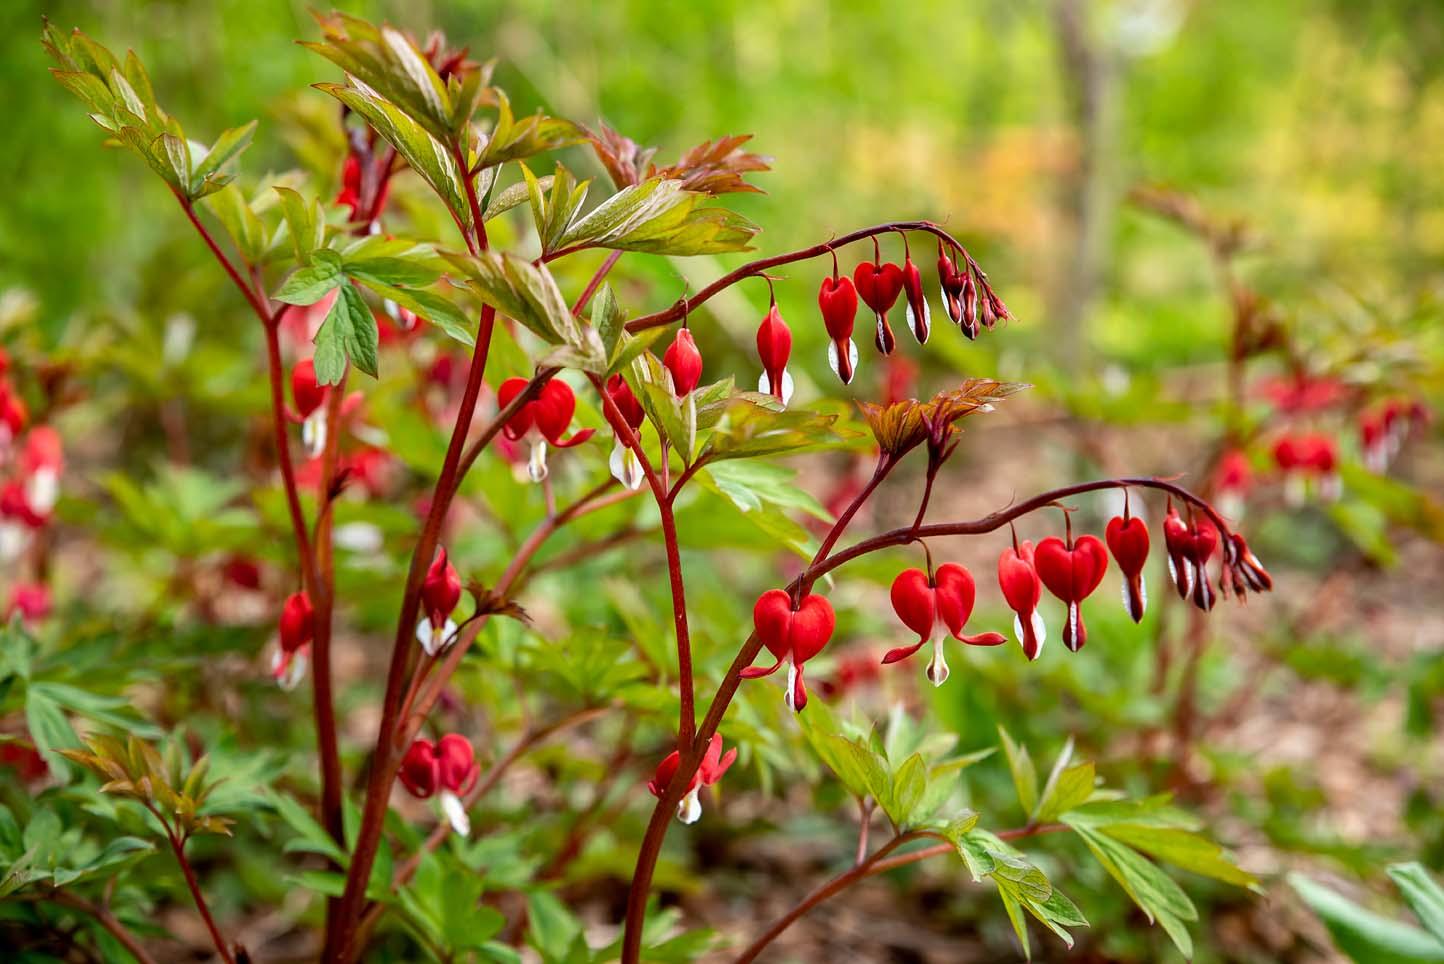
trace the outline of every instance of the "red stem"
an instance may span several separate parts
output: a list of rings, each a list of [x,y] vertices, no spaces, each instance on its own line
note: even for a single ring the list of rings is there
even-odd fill
[[[148,809],[160,824],[175,855],[197,908],[207,926],[215,946],[226,964],[235,964],[234,958],[209,909],[188,859],[184,853],[184,840],[176,836],[170,824],[153,805],[142,799],[142,804]]]
[[[638,438],[629,425],[598,375],[591,375],[590,379],[602,402],[605,417],[622,443],[636,455],[658,507],[667,562],[678,654],[680,702],[678,737],[678,749],[683,752],[692,744],[696,732],[694,675],[685,597],[685,586],[672,501],[675,491],[670,493],[650,462]]]

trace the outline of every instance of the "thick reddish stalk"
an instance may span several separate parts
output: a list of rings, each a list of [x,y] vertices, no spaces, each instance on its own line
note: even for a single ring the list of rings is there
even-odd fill
[[[338,458],[340,413],[347,378],[344,373],[341,379],[331,390],[326,404],[327,436],[322,458],[322,471],[317,496],[318,513],[313,541],[315,628],[312,675],[313,707],[322,775],[321,813],[323,825],[336,842],[344,846],[342,784],[331,666],[331,647],[335,598],[331,531],[334,516],[331,490],[335,479]]]
[[[457,420],[432,497],[430,510],[412,557],[394,643],[363,813],[347,877],[347,885],[331,921],[322,959],[330,963],[350,960],[355,950],[352,944],[367,883],[379,844],[390,792],[400,757],[395,749],[394,738],[407,681],[414,627],[420,607],[420,592],[425,573],[438,544],[442,525],[457,487],[462,453],[480,392],[495,321],[495,310],[489,306],[482,309],[476,344]]]

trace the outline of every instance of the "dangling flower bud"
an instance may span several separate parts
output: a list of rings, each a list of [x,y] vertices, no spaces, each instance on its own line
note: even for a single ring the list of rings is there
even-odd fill
[[[784,406],[789,402],[793,391],[793,380],[787,368],[792,342],[791,333],[774,301],[756,333],[756,344],[763,369],[758,388],[759,392],[771,394],[780,399]]]
[[[1234,561],[1233,568],[1248,589],[1254,592],[1265,592],[1273,590],[1273,582],[1271,576],[1258,558],[1250,548],[1242,535],[1234,532],[1231,539],[1233,549],[1232,554]]]
[[[1125,508],[1125,515],[1111,519],[1106,528],[1105,539],[1123,575],[1123,606],[1135,623],[1141,622],[1147,603],[1147,593],[1143,570],[1149,551],[1149,533],[1143,518],[1130,516]]]
[[[773,589],[763,594],[754,606],[754,630],[777,661],[770,668],[748,667],[741,672],[741,676],[748,679],[771,675],[786,664],[788,668],[788,680],[784,700],[789,709],[799,713],[806,705],[807,694],[803,676],[803,665],[820,652],[830,639],[835,627],[835,613],[826,598],[816,594],[805,596],[794,610],[790,596],[785,590]]]
[[[575,396],[569,385],[559,379],[551,378],[541,389],[537,397],[521,406],[503,428],[503,435],[513,441],[526,439],[530,446],[528,473],[532,481],[539,482],[547,477],[546,447],[548,443],[560,448],[569,448],[587,441],[595,432],[590,428],[578,431],[568,437],[562,437],[570,425],[575,409]],[[504,409],[527,387],[528,380],[519,376],[504,380],[497,393],[499,406]]]
[[[296,363],[291,372],[292,395],[296,410],[293,419],[302,424],[302,440],[308,457],[317,458],[325,449],[328,428],[326,420],[325,403],[331,388],[318,384],[313,359],[308,358]]]
[[[911,330],[920,345],[926,343],[930,334],[930,309],[924,291],[920,272],[911,258],[910,251],[905,248],[905,262],[901,270],[904,291],[906,295],[906,317]]]
[[[862,262],[855,269],[853,278],[858,296],[874,311],[876,323],[875,345],[881,354],[890,355],[896,347],[896,339],[886,317],[888,312],[896,302],[903,288],[903,271],[893,262],[884,264],[880,262],[880,252],[877,242],[874,237],[875,258],[873,263]]]
[[[832,277],[824,278],[820,286],[818,302],[830,340],[828,352],[829,364],[844,384],[849,384],[854,377],[858,356],[856,346],[852,340],[855,316],[858,308],[858,294],[852,280],[845,276],[838,277],[834,252],[834,272]]]
[[[273,655],[271,668],[273,677],[284,690],[293,689],[305,676],[309,660],[309,646],[315,636],[314,611],[306,592],[295,592],[285,600],[279,620],[279,644]]]
[[[639,490],[645,480],[644,470],[635,452],[621,440],[621,436],[614,431],[614,445],[609,460],[609,467],[614,478],[633,491]],[[633,434],[638,437],[646,414],[622,374],[614,374],[608,379],[606,390]]]
[[[1025,541],[1018,545],[1015,538],[1015,545],[1005,549],[999,557],[998,570],[999,585],[1009,606],[1015,613],[1014,628],[1016,636],[1028,660],[1037,660],[1046,641],[1046,627],[1037,609],[1041,596],[1041,581],[1035,567],[1032,541]]]
[[[961,324],[963,311],[962,298],[964,275],[958,269],[953,259],[944,252],[941,241],[939,239],[937,266],[941,299],[950,318],[954,324]]]
[[[458,626],[450,617],[459,602],[462,588],[458,573],[449,561],[445,548],[440,548],[423,581],[421,597],[423,613],[416,627],[416,636],[427,656],[432,656],[453,642]]]
[[[940,686],[950,676],[943,650],[944,637],[949,633],[959,641],[971,645],[991,646],[1005,644],[1005,638],[996,632],[965,636],[963,630],[975,603],[975,582],[967,569],[961,565],[946,563],[938,567],[931,581],[924,571],[916,568],[905,570],[894,579],[890,594],[893,607],[900,620],[920,638],[913,646],[894,648],[884,655],[881,663],[890,664],[910,657],[926,644],[931,644],[932,652],[926,671],[927,678],[934,686]]]
[[[735,760],[737,751],[735,747],[722,754],[723,739],[720,733],[714,733],[698,769],[689,783],[687,789],[677,805],[677,819],[686,824],[695,823],[701,816],[702,809],[699,794],[701,787],[716,785]],[[680,752],[675,750],[660,762],[646,787],[655,797],[662,798],[680,766]]]
[[[700,380],[703,368],[703,359],[689,328],[680,328],[677,333],[674,340],[664,353],[663,363],[672,376],[674,393],[679,398],[685,396],[695,389]]]
[[[1072,652],[1078,652],[1086,643],[1086,628],[1081,613],[1081,602],[1098,587],[1107,568],[1107,553],[1102,542],[1093,535],[1084,535],[1073,541],[1070,528],[1067,541],[1054,537],[1044,538],[1035,550],[1035,566],[1039,577],[1051,593],[1067,605],[1067,615],[1061,635],[1064,645]]]

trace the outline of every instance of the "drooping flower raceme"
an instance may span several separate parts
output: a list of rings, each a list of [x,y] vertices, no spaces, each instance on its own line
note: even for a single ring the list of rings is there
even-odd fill
[[[685,824],[695,823],[701,816],[702,810],[699,794],[702,787],[716,785],[735,760],[738,751],[735,747],[722,754],[723,738],[719,732],[712,736],[698,770],[694,774],[677,806],[677,818]],[[674,777],[680,763],[680,753],[676,749],[660,762],[647,786],[649,791],[656,797],[661,798]]]
[[[743,678],[757,678],[773,674],[785,664],[788,668],[787,683],[784,699],[789,709],[799,712],[806,706],[807,694],[803,676],[803,665],[819,653],[831,638],[835,627],[835,612],[825,597],[813,594],[806,595],[794,609],[791,596],[785,590],[773,589],[763,594],[754,606],[754,629],[763,644],[777,661],[769,668],[749,667],[740,673]]]
[[[1038,576],[1051,593],[1067,605],[1067,613],[1061,636],[1063,643],[1070,651],[1077,652],[1086,644],[1086,627],[1081,614],[1081,602],[1099,586],[1107,567],[1107,553],[1102,541],[1091,535],[1085,535],[1073,540],[1070,525],[1066,541],[1053,536],[1039,542],[1034,553],[1034,562]]]
[[[303,592],[295,592],[284,601],[279,621],[279,636],[277,648],[273,654],[271,669],[273,677],[284,690],[294,689],[306,675],[309,660],[309,648],[315,632],[314,610],[307,594]]]
[[[893,607],[900,620],[919,637],[917,644],[891,649],[881,659],[885,665],[909,658],[926,644],[931,644],[932,652],[925,675],[934,686],[940,686],[950,675],[943,651],[944,639],[949,632],[956,640],[970,645],[993,646],[1007,642],[1001,634],[991,632],[968,636],[962,632],[974,606],[976,589],[972,575],[965,567],[951,562],[938,566],[931,579],[922,569],[906,569],[895,578],[890,593]]]
[[[594,433],[593,429],[582,429],[564,438],[575,411],[575,396],[569,385],[553,377],[541,388],[537,397],[523,404],[504,426],[503,434],[512,441],[525,440],[529,445],[528,474],[532,481],[541,482],[548,474],[546,448],[548,443],[560,448],[569,448],[587,441]],[[504,381],[498,389],[498,405],[504,409],[527,387],[528,379],[514,376]]]
[[[453,830],[464,836],[469,834],[470,824],[463,798],[475,785],[479,775],[479,769],[472,744],[463,736],[454,733],[445,735],[435,743],[428,739],[418,738],[411,744],[403,758],[398,773],[398,779],[413,796],[425,800],[439,793],[439,803]]]
[[[1014,545],[1002,551],[998,564],[998,581],[1006,601],[1015,614],[1014,627],[1015,635],[1029,660],[1037,660],[1046,641],[1046,626],[1037,608],[1041,597],[1042,585],[1034,564],[1034,550],[1031,540],[1018,544],[1015,539]]]
[[[416,628],[416,637],[428,656],[434,655],[454,642],[458,625],[450,618],[459,601],[462,587],[457,571],[448,558],[445,548],[439,548],[435,558],[429,567],[423,583],[421,596],[423,612]]]
[[[633,492],[639,490],[645,480],[645,472],[636,452],[622,441],[621,435],[614,431],[614,445],[609,460],[611,475]],[[646,414],[622,374],[613,374],[607,381],[606,390],[632,433],[639,440]]]

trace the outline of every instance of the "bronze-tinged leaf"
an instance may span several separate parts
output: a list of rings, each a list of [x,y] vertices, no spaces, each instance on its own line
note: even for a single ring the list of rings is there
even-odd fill
[[[594,152],[607,171],[615,186],[620,189],[638,184],[646,178],[650,163],[656,149],[643,149],[635,142],[601,122],[598,130],[587,130],[586,134],[592,145]]]
[[[992,403],[1030,386],[1022,383],[1007,383],[985,378],[969,378],[956,388],[943,390],[926,402],[908,399],[884,406],[866,402],[858,403],[864,418],[883,452],[897,457],[926,442],[933,431],[950,431],[953,424],[969,415],[991,411]]]
[[[685,189],[715,196],[720,194],[741,192],[762,193],[761,189],[744,181],[745,174],[770,170],[771,158],[742,150],[740,146],[753,138],[751,134],[729,136],[700,144],[686,152],[676,164],[662,168],[651,167],[647,175],[680,179]]]

